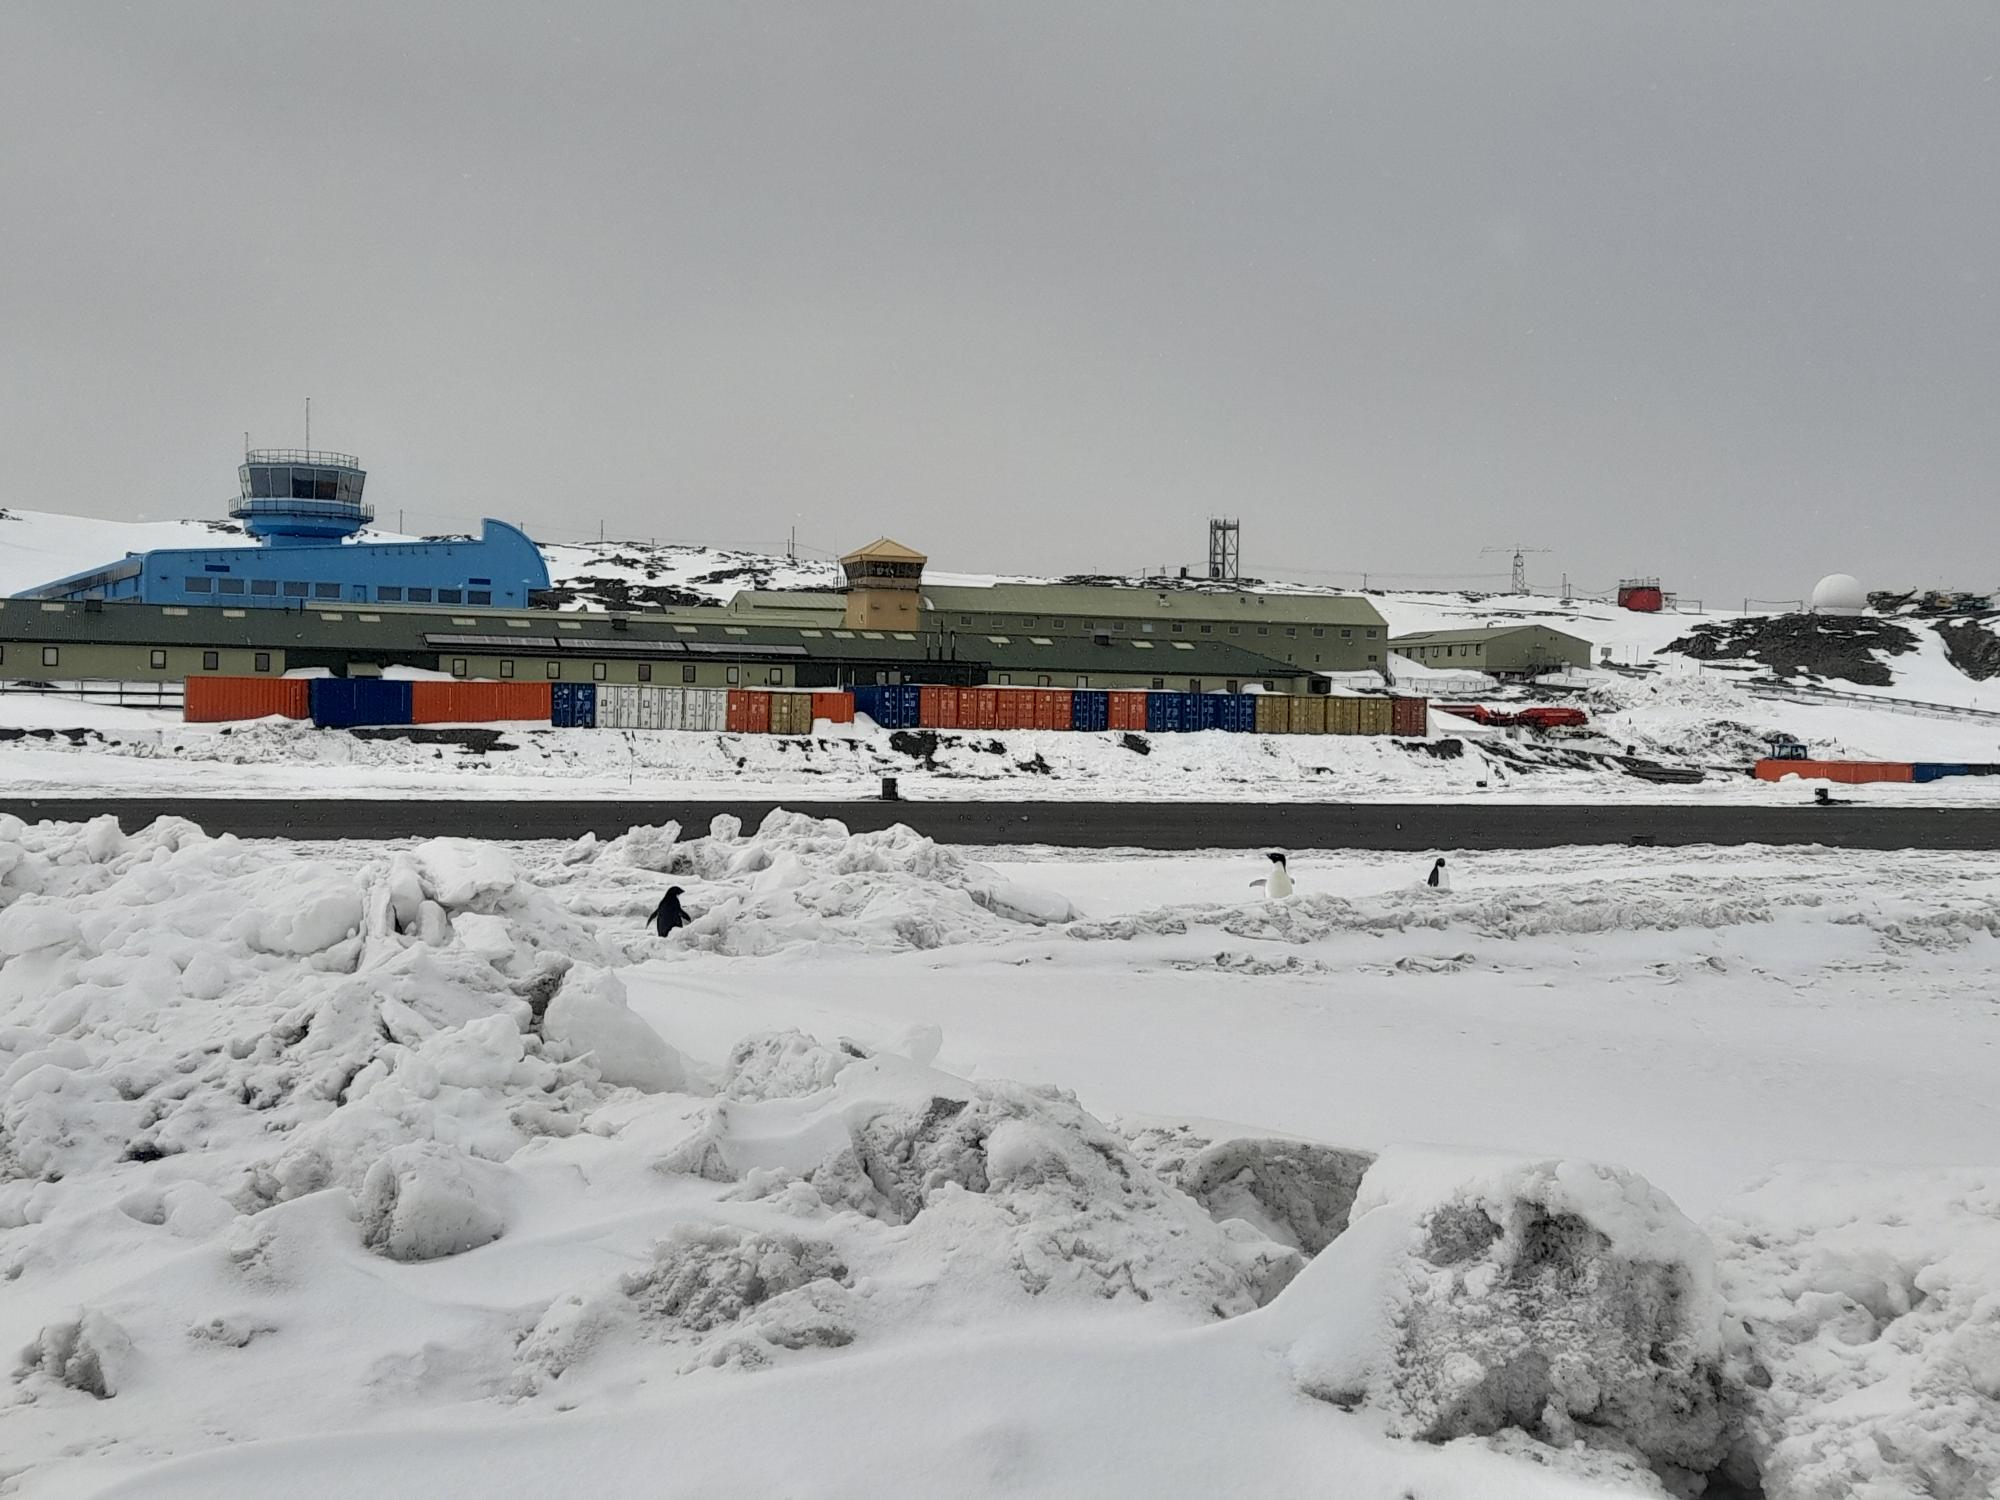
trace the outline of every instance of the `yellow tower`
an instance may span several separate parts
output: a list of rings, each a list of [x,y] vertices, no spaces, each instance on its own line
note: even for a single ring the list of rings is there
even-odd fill
[[[840,559],[845,575],[845,626],[854,629],[915,631],[921,624],[921,580],[926,557],[892,540],[882,537]]]

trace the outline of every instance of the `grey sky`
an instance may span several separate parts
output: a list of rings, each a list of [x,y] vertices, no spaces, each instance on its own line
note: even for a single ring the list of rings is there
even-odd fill
[[[0,504],[128,517],[220,513],[242,438],[294,444],[309,393],[316,444],[361,452],[378,508],[431,530],[498,513],[556,541],[610,532],[745,545],[842,547],[888,531],[954,569],[1105,570],[1200,560],[1211,511],[1243,516],[1246,568],[1296,577],[1505,572],[1483,544],[1537,542],[1534,575],[1598,588],[1638,570],[1713,602],[1796,595],[1834,567],[1884,583],[2000,584],[1993,497],[2000,470],[2000,5],[1911,3],[1023,4],[13,4],[0,7]]]

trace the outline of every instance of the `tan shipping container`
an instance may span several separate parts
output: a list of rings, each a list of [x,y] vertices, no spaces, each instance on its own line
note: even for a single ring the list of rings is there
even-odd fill
[[[1393,706],[1387,697],[1367,697],[1355,700],[1360,708],[1360,733],[1373,736],[1388,735],[1393,731]]]
[[[1360,704],[1363,700],[1351,697],[1337,697],[1328,699],[1328,732],[1337,734],[1352,735],[1360,732]]]
[[[1262,693],[1255,695],[1255,732],[1262,734],[1281,734],[1289,731],[1289,700],[1285,695]]]

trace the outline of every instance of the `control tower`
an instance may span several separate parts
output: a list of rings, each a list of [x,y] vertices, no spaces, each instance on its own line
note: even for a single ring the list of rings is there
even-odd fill
[[[262,544],[273,548],[335,545],[354,535],[375,516],[373,508],[362,500],[366,475],[355,455],[311,450],[269,449],[247,451],[239,473],[241,494],[228,513]]]

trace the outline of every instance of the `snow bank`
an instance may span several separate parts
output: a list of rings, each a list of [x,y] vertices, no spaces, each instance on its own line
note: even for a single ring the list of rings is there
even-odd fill
[[[1266,1338],[1283,1350],[1301,1390],[1334,1404],[1378,1412],[1391,1434],[1434,1442],[1515,1430],[1562,1450],[1578,1442],[1634,1457],[1680,1484],[1717,1470],[1729,1453],[1732,1417],[1723,1351],[1724,1310],[1708,1241],[1665,1197],[1630,1173],[1577,1162],[1515,1162],[1393,1151],[1372,1167],[1360,1187],[1350,1228],[1308,1266],[1261,1319]]]

